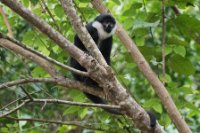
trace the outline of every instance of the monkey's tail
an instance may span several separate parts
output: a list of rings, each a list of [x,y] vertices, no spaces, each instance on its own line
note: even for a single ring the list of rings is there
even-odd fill
[[[107,104],[107,102],[99,97],[93,95],[88,93],[85,93],[85,94],[93,103],[100,104]],[[115,109],[103,108],[104,110],[112,114],[118,115],[122,115],[122,114],[119,110]]]

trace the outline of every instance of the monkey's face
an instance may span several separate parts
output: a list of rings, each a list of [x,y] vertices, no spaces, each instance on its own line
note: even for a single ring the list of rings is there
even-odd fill
[[[116,26],[116,22],[114,18],[109,14],[103,14],[99,15],[96,19],[97,21],[101,23],[104,31],[108,33],[115,32],[112,30],[115,30]]]

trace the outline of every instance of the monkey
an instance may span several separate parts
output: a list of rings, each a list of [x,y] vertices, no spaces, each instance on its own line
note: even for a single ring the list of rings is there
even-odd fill
[[[116,20],[109,14],[102,14],[98,16],[94,19],[94,20],[86,25],[86,28],[89,33],[99,49],[108,65],[110,65],[110,56],[112,47],[113,39],[113,34],[115,33],[116,29]],[[87,85],[95,88],[99,86],[95,81],[88,77],[83,76],[76,74],[72,72],[73,77],[77,80],[83,82]],[[97,104],[107,104],[107,102],[103,99],[101,98],[88,93],[85,93],[86,97],[90,99],[93,102]],[[87,53],[89,53],[77,35],[77,33],[74,38],[74,45],[76,46],[83,51]],[[70,62],[70,66],[74,68],[82,71],[86,71],[86,69],[79,64],[75,59],[71,57]],[[106,111],[110,113],[118,115],[122,115],[123,114],[119,111],[114,109],[102,108]],[[147,112],[150,117],[151,127],[155,126],[156,122],[156,121],[155,117],[152,117],[152,114]]]

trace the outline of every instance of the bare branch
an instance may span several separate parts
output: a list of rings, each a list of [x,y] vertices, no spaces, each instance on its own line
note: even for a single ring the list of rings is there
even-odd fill
[[[26,90],[23,86],[19,86],[21,87],[23,91],[27,96],[30,100],[31,101],[33,101],[33,98],[32,97]]]
[[[105,108],[114,109],[120,109],[120,106],[115,105],[101,104],[84,103],[76,102],[69,101],[65,100],[53,99],[32,99],[34,100],[30,102],[39,103],[50,103],[61,104],[65,104],[75,106],[91,107]]]
[[[0,109],[1,110],[3,110],[15,103],[21,100],[26,98],[28,96],[24,96],[22,97],[17,99],[7,104],[1,108]],[[42,91],[40,90],[38,91],[36,91],[29,94],[30,95],[34,94],[35,93]]]
[[[165,45],[166,39],[166,29],[165,14],[165,0],[162,0],[162,70],[163,80],[163,84],[165,84],[165,73],[166,75],[165,68],[166,65],[164,64],[166,63],[165,58],[165,49],[166,45],[165,47],[166,43]]]
[[[18,110],[23,107],[23,106],[29,102],[30,102],[30,99],[24,101],[16,107],[10,110],[11,111],[6,111],[6,113],[0,114],[0,118],[4,117]]]
[[[28,51],[12,42],[6,39],[0,37],[0,43],[1,41],[0,46],[1,46],[5,48],[9,49],[13,51],[15,51],[15,53],[17,53],[27,58],[27,59],[31,59],[32,60],[42,67],[46,69],[45,70],[53,77],[56,78],[56,76],[58,73],[54,67],[53,67],[51,63],[50,63],[46,60],[42,58],[39,57],[41,56],[36,55],[33,53]]]
[[[30,47],[27,46],[16,40],[9,37],[5,36],[1,33],[0,34],[1,38],[4,38],[9,40],[19,46],[35,54],[48,61],[58,66],[60,66],[60,67],[73,72],[74,73],[85,76],[86,76],[87,78],[88,74],[89,73],[81,71],[73,68],[69,66],[57,61],[54,59],[44,55]]]
[[[8,36],[12,38],[13,38],[13,34],[11,26],[8,20],[4,11],[2,7],[0,5],[0,12],[6,25],[8,32]]]
[[[36,121],[34,122],[50,123],[65,125],[71,125],[80,127],[88,129],[103,131],[107,131],[105,129],[92,127],[91,124],[89,124],[85,125],[80,122],[73,121],[65,122],[67,121],[52,120],[39,119],[27,118],[18,118],[10,117],[6,117],[6,118],[17,121],[27,121],[32,122]],[[83,123],[85,123],[84,121]]]
[[[22,79],[8,82],[0,84],[0,90],[5,89],[3,88],[8,88],[16,85],[20,85],[30,83],[35,83],[39,82],[48,83],[56,83],[55,79],[51,78],[28,78],[26,79]]]
[[[42,1],[42,4],[44,8],[47,12],[53,21],[55,26],[56,26],[57,30],[60,31],[60,29],[57,23],[49,9],[44,0],[40,0]]]
[[[179,112],[171,97],[162,83],[158,78],[157,76],[152,70],[141,53],[138,49],[134,42],[132,40],[128,35],[126,32],[118,22],[117,31],[117,35],[122,42],[126,47],[131,56],[137,64],[140,70],[152,85],[155,91],[160,98],[170,117],[178,129],[180,133],[191,133],[191,131]],[[101,13],[109,13],[110,11],[103,5],[102,1],[98,0],[92,0],[91,2],[96,9]],[[158,132],[161,132],[161,129],[159,129]]]
[[[21,16],[22,17],[37,28],[43,33],[46,35],[62,48],[64,51],[69,52],[70,55],[75,59],[82,65],[86,68],[90,68],[88,67],[89,65],[93,68],[94,68],[94,64],[91,66],[92,64],[87,60],[91,61],[95,59],[94,58],[85,53],[81,50],[75,46],[70,43],[64,36],[57,31],[55,30],[48,24],[44,21],[42,20],[34,14],[29,10],[25,8],[20,4],[14,0],[1,0],[2,3],[6,5]]]
[[[47,61],[39,56],[32,53],[31,52],[26,50],[21,47],[20,47],[14,43],[6,39],[0,37],[0,46],[2,46],[11,50],[27,58],[32,60],[43,68],[51,74],[51,75],[54,79],[54,82],[53,79],[47,81],[50,82],[57,83],[59,85],[66,87],[73,88],[77,88],[82,91],[85,92],[92,94],[97,96],[104,97],[104,93],[103,95],[102,89],[98,88],[95,88],[95,89],[84,84],[80,82],[68,79],[65,78],[58,74],[58,73],[54,67]],[[14,83],[10,82],[12,83],[6,83],[1,85],[2,89],[3,88],[8,85]],[[18,82],[18,81],[16,82],[21,83],[25,82],[26,81],[22,81]],[[32,82],[34,81],[30,79],[29,81]]]

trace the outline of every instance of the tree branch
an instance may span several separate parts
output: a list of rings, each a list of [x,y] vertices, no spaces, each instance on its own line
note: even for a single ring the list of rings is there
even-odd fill
[[[17,85],[21,85],[29,83],[35,83],[39,82],[48,83],[56,83],[55,79],[51,78],[28,78],[26,79],[22,79],[8,82],[0,84],[0,90],[5,89],[3,88],[7,88]]]
[[[54,59],[44,55],[41,53],[35,50],[34,49],[27,46],[18,41],[7,36],[4,36],[1,32],[0,34],[0,38],[4,38],[10,41],[23,48],[29,51],[30,52],[31,52],[50,62],[66,70],[68,70],[74,73],[88,77],[89,76],[87,72],[81,71],[73,68],[69,66],[57,61]]]
[[[69,101],[65,100],[53,99],[34,99],[30,102],[37,103],[48,103],[63,104],[75,106],[90,107],[106,108],[113,109],[119,109],[120,111],[120,106],[115,105],[101,104],[84,103],[76,102]]]
[[[0,118],[4,117],[18,110],[23,107],[23,106],[29,102],[30,102],[30,99],[24,101],[16,107],[8,111],[5,112],[7,113],[1,114],[0,113]]]
[[[54,79],[45,80],[45,82],[50,82],[55,83],[62,86],[72,88],[77,88],[82,91],[85,92],[98,96],[103,97],[105,97],[102,91],[102,89],[95,88],[95,89],[86,85],[81,82],[76,81],[65,78],[58,74],[58,73],[54,67],[47,61],[39,56],[32,53],[21,47],[20,47],[16,44],[6,39],[0,37],[0,46],[4,47],[13,51],[25,57],[26,58],[30,59],[39,65],[50,74],[53,78]],[[4,88],[7,86],[18,83],[18,84],[26,82],[26,81],[15,81],[15,83],[11,82],[10,82],[3,84],[0,85],[1,86],[0,89]],[[30,79],[27,82],[34,82],[34,80]]]
[[[51,120],[40,119],[26,118],[18,118],[10,117],[6,117],[6,118],[17,121],[24,121],[35,122],[50,123],[56,124],[67,125],[71,125],[80,127],[88,129],[103,131],[107,131],[105,129],[92,127],[90,124],[86,125],[84,125],[80,122],[72,121],[67,122],[65,121]]]
[[[44,0],[41,0],[44,10],[46,10],[49,15],[53,21],[55,26],[56,26],[57,30],[60,31],[60,29],[57,23],[49,9]]]
[[[13,34],[11,26],[8,20],[4,11],[2,7],[0,5],[0,12],[6,25],[8,32],[8,36],[12,38],[13,38]]]
[[[190,129],[180,114],[173,101],[171,97],[162,83],[158,78],[157,76],[152,70],[141,53],[138,49],[134,42],[132,40],[128,35],[126,32],[118,22],[117,31],[117,35],[123,44],[124,44],[131,56],[138,66],[140,70],[148,80],[150,82],[158,96],[160,97],[162,103],[166,109],[169,115],[173,122],[181,133],[191,133],[191,131]],[[98,0],[92,0],[91,2],[94,7],[95,8],[101,13],[110,13],[110,11],[103,5],[102,1]]]
[[[162,70],[163,80],[163,84],[165,84],[165,73],[166,75],[165,68],[166,65],[164,64],[166,63],[165,58],[165,49],[166,45],[165,47],[166,43],[165,45],[166,39],[166,29],[165,14],[165,0],[162,0]]]
[[[74,5],[72,1],[73,0],[60,0],[60,2],[65,12],[65,13],[68,17],[70,21],[78,36],[83,43],[86,48],[97,61],[101,64],[105,66],[107,66],[107,64],[97,46],[92,38],[85,27],[81,21],[80,17],[77,14],[76,16],[76,11],[74,7]]]

